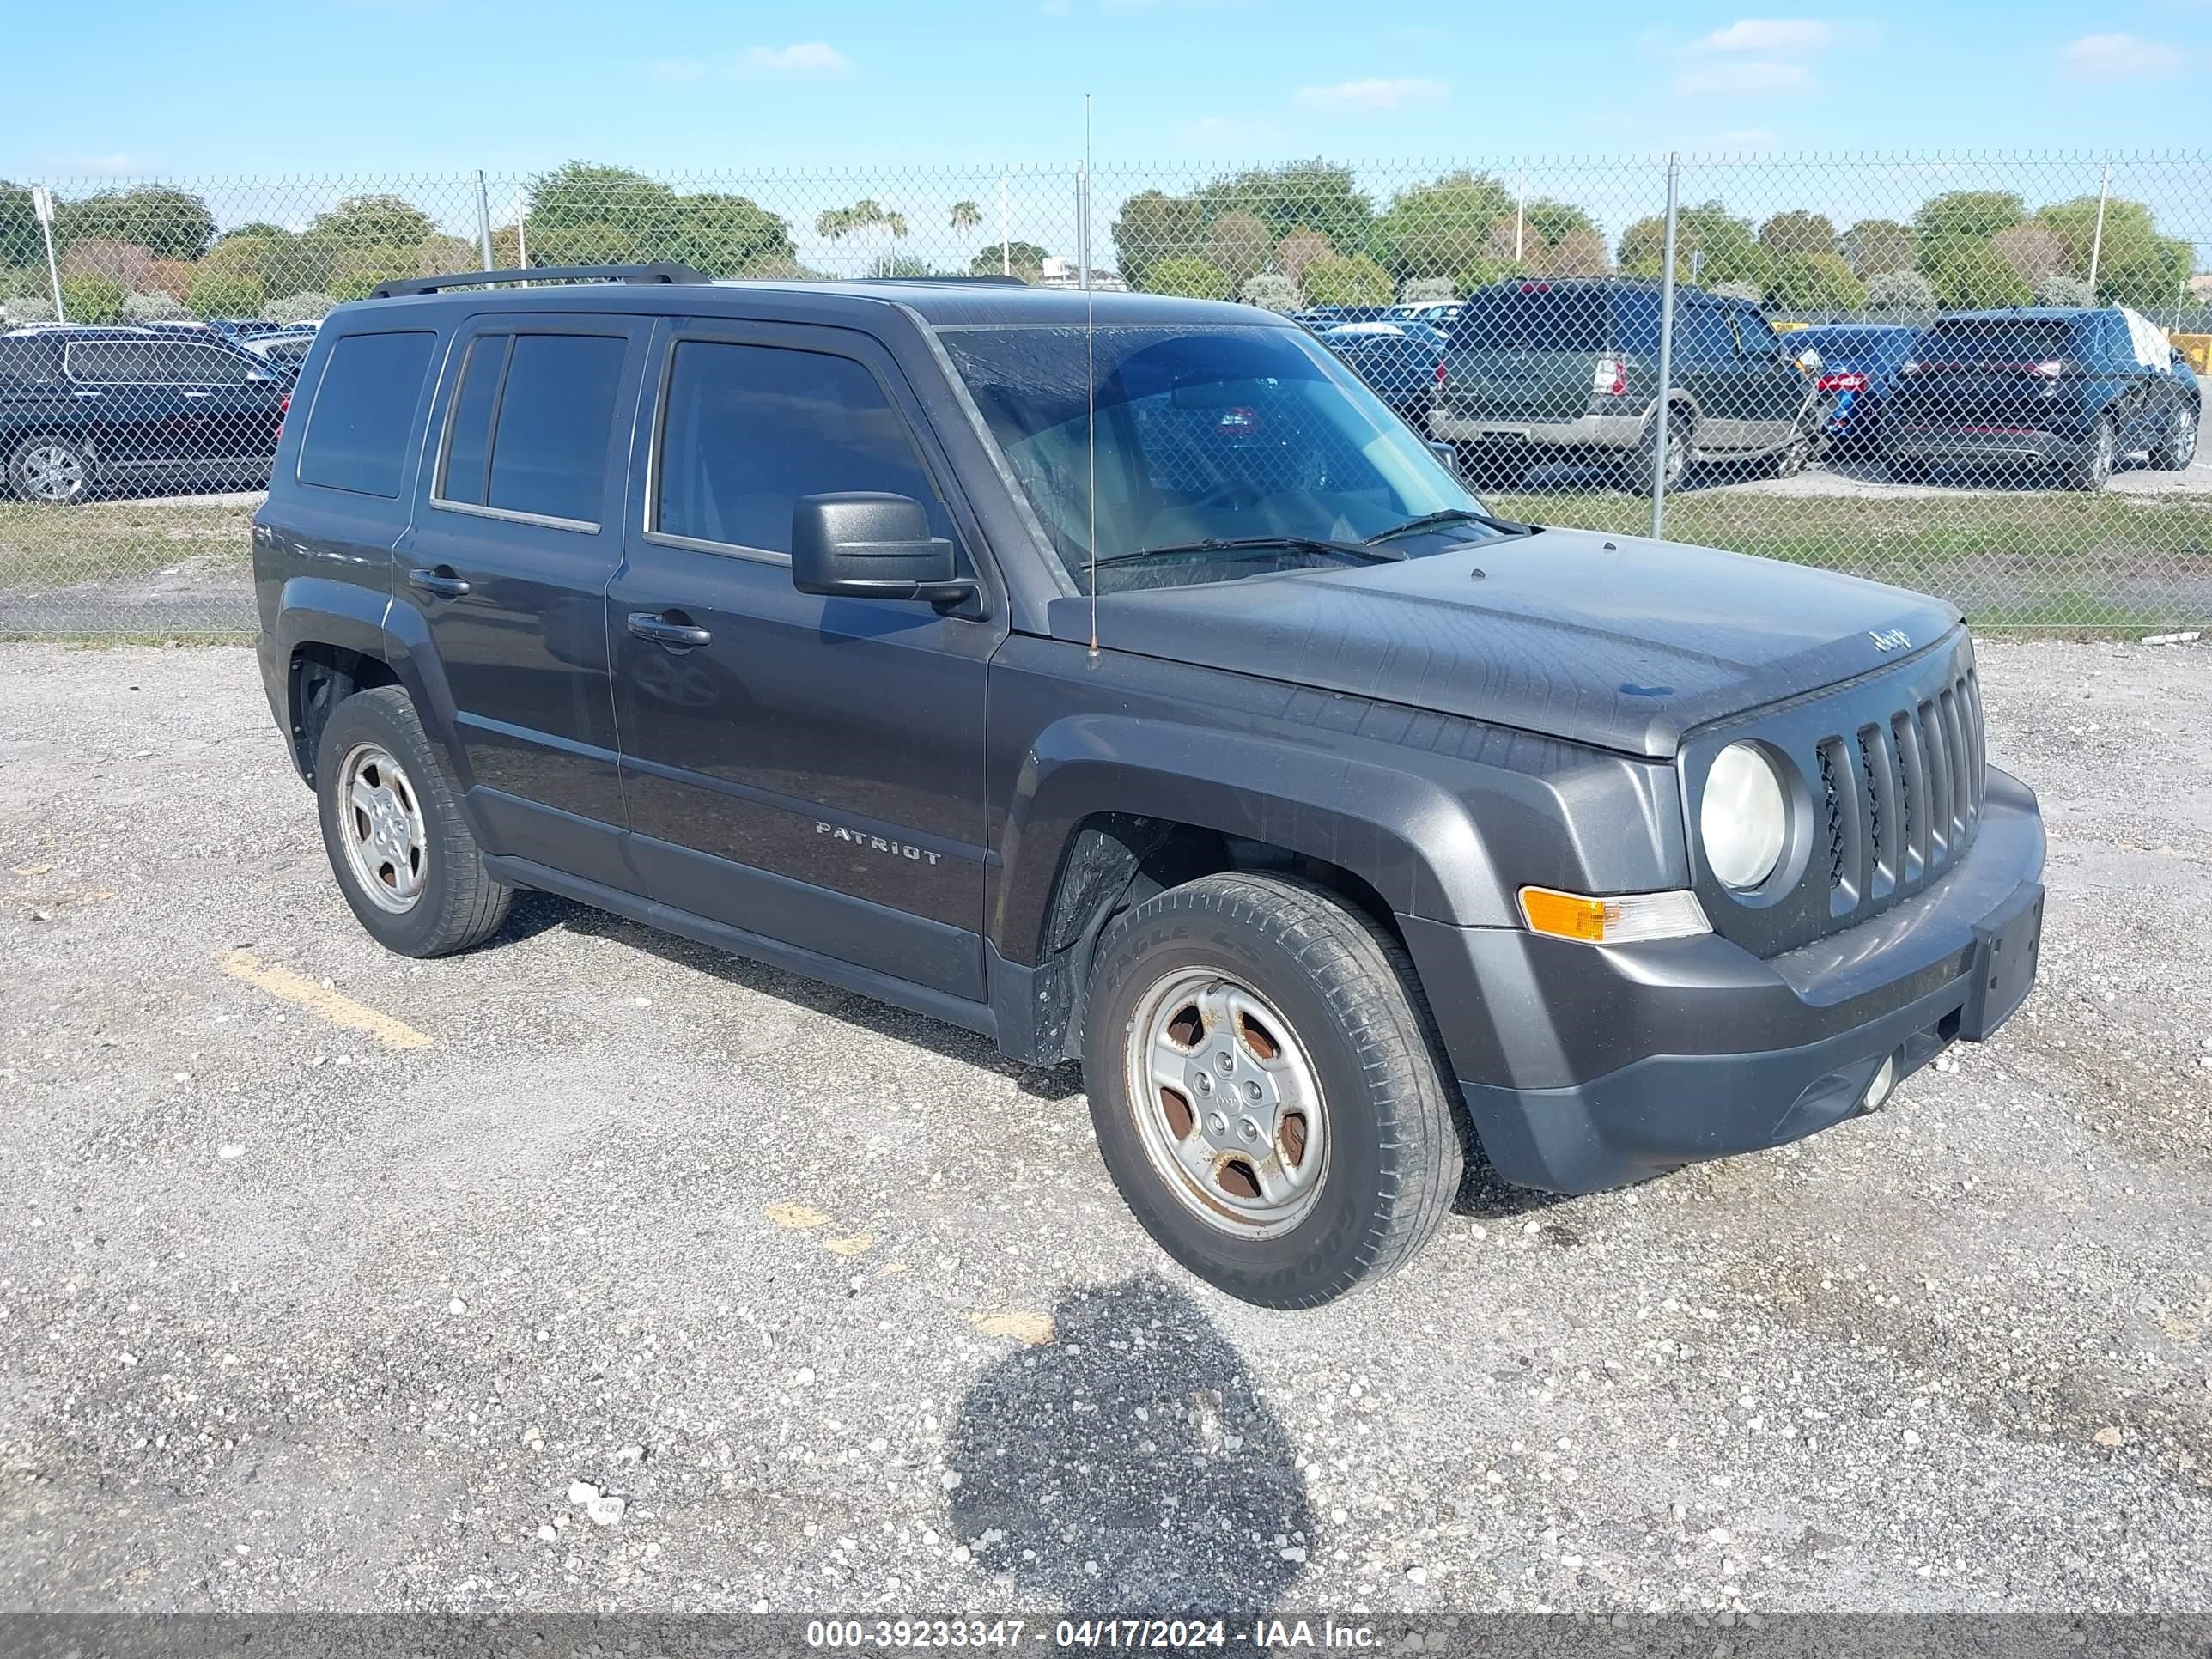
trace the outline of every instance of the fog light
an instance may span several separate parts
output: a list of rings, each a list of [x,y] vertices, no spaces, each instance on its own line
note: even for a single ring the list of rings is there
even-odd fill
[[[1885,1104],[1893,1089],[1896,1079],[1896,1060],[1894,1053],[1884,1059],[1869,1085],[1862,1099],[1861,1110],[1872,1113]]]

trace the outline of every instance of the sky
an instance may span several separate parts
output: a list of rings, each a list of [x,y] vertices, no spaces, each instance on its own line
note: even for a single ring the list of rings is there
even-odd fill
[[[93,181],[150,175],[228,179],[216,211],[282,179],[333,174],[398,182],[486,169],[497,193],[573,156],[684,176],[809,174],[758,191],[763,205],[808,221],[849,172],[868,194],[886,168],[911,180],[915,215],[931,218],[1003,164],[1063,168],[1082,155],[1087,91],[1099,178],[1185,186],[1234,163],[1313,155],[1407,163],[1372,175],[1383,191],[1458,159],[1510,165],[1516,156],[1617,157],[1676,149],[1706,154],[2212,151],[2212,0],[1968,0],[1761,16],[1696,4],[1310,3],[1310,0],[976,0],[945,7],[855,0],[814,7],[556,0],[330,0],[306,6],[233,0],[217,27],[166,4],[112,0],[100,9],[98,46],[73,73],[10,78],[0,109],[0,177]],[[1805,163],[1768,172],[1765,201],[1886,210],[1940,188],[1940,161],[1911,177]],[[1648,198],[1650,170],[1584,164],[1539,167],[1530,192],[1589,198],[1612,229]],[[2163,179],[2162,222],[2212,247],[2212,170]],[[1008,197],[1048,244],[1073,235],[1060,173],[1015,178]],[[2033,202],[2095,189],[2094,168],[2036,161],[2017,180]],[[459,200],[425,204],[451,220]]]

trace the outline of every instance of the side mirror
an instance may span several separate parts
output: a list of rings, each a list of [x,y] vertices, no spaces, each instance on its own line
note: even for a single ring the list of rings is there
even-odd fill
[[[1456,444],[1441,441],[1431,441],[1428,446],[1439,462],[1455,477],[1463,477],[1461,454]]]
[[[941,605],[964,599],[980,590],[975,580],[957,577],[953,543],[931,534],[925,507],[912,498],[884,492],[858,491],[805,495],[794,502],[792,536],[793,579],[798,591],[814,595],[927,600]]]
[[[275,377],[268,372],[258,369],[248,369],[244,377],[247,384],[273,384]]]

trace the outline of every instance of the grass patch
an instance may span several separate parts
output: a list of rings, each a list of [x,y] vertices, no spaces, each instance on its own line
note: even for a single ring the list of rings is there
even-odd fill
[[[251,559],[251,505],[161,504],[134,501],[96,501],[61,507],[15,501],[0,501],[0,592],[49,592],[88,583],[150,582],[165,575],[243,578]]]

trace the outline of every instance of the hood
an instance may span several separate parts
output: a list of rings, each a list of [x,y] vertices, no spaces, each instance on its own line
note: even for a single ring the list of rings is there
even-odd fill
[[[1376,566],[1255,576],[1222,583],[1106,594],[1097,601],[1100,647],[1419,708],[1651,757],[1671,757],[1686,733],[1708,723],[1889,666],[1937,642],[1960,618],[1949,603],[1849,575],[1692,545],[1574,530],[1552,530]],[[1053,601],[1049,619],[1056,638],[1088,640],[1091,603],[1079,597]]]

